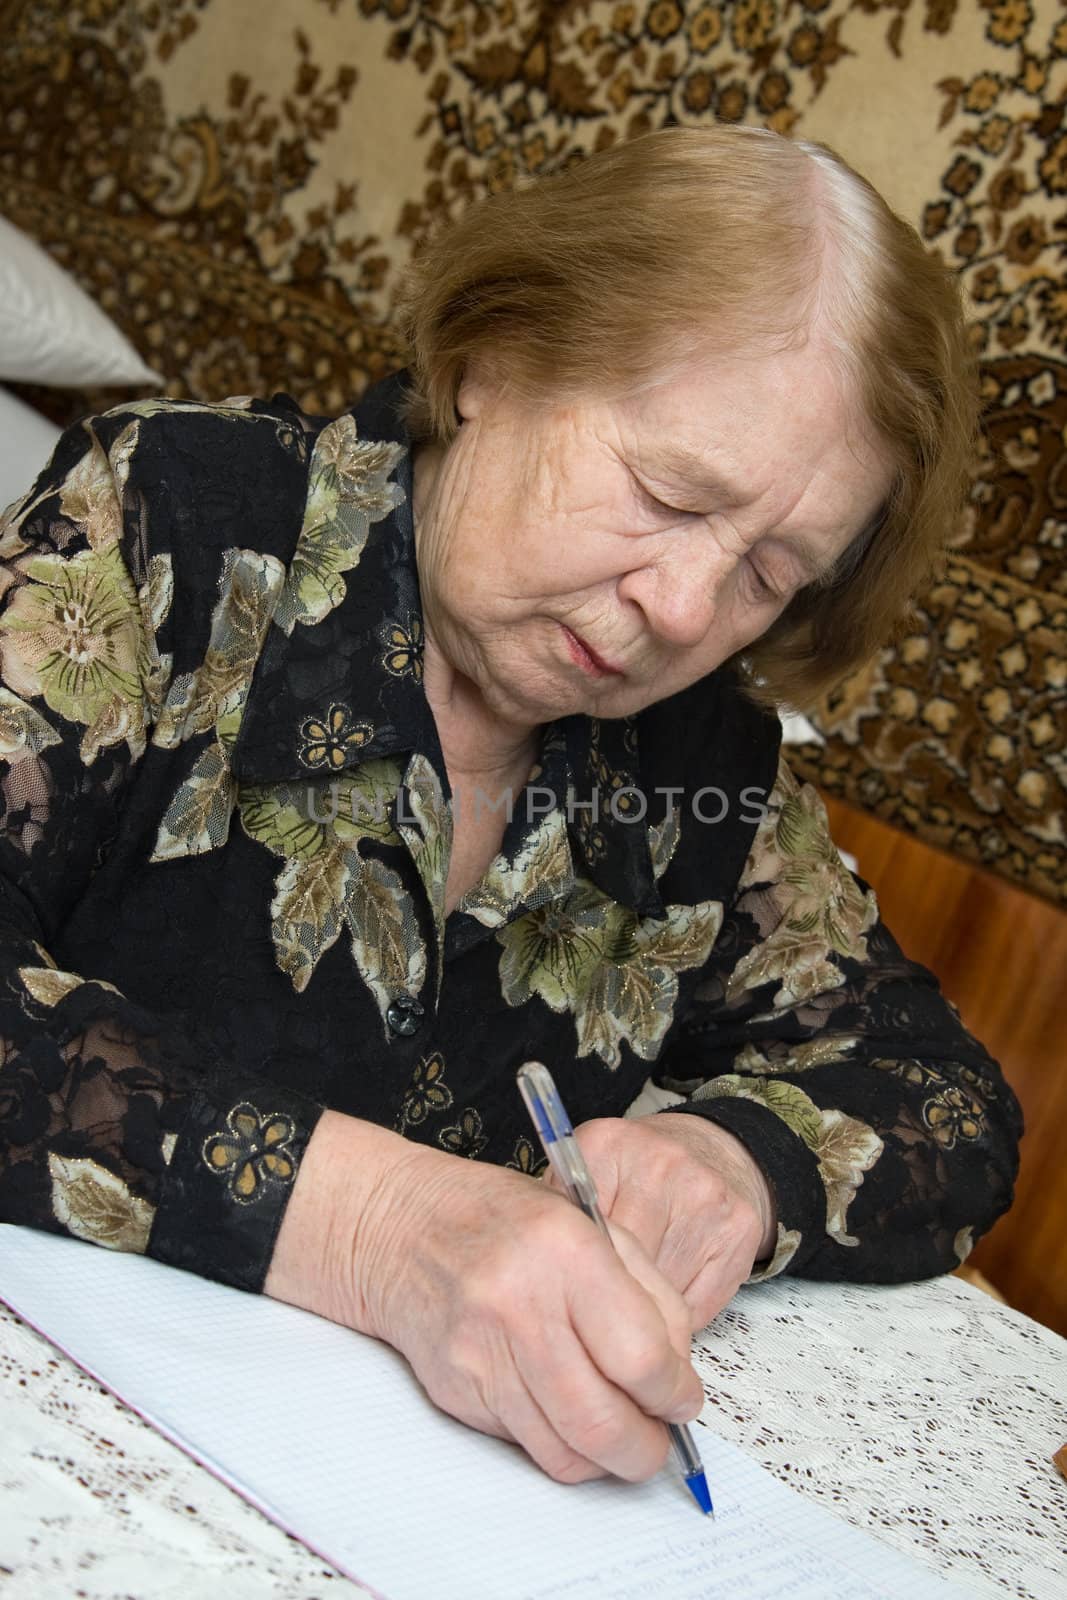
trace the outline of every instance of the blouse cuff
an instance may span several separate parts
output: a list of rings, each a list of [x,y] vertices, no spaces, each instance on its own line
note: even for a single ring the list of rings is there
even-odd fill
[[[741,1141],[762,1170],[775,1196],[778,1225],[778,1244],[770,1260],[757,1264],[748,1281],[755,1282],[777,1275],[787,1267],[796,1272],[814,1254],[826,1228],[826,1199],[816,1160],[806,1145],[775,1113],[762,1104],[737,1097],[724,1097],[711,1100],[689,1101],[666,1108],[671,1111],[698,1115],[723,1127]]]
[[[155,1259],[250,1292],[261,1291],[302,1157],[323,1107],[312,1099],[270,1081],[231,1071],[210,1076],[196,1089],[182,1130],[174,1145],[146,1252]]]

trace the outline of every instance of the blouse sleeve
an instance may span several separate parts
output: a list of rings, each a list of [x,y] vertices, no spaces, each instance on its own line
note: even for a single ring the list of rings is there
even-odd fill
[[[762,1166],[777,1195],[778,1249],[758,1278],[786,1270],[812,1278],[889,1282],[922,1278],[953,1270],[1011,1202],[1022,1125],[1018,1104],[995,1062],[965,1028],[930,972],[906,958],[881,921],[873,891],[847,870],[830,838],[825,809],[812,786],[801,786],[783,763],[731,906],[688,1015],[658,1067],[657,1082],[688,1097],[677,1109],[708,1117],[740,1137]]]
[[[315,1102],[228,1067],[188,1014],[158,1014],[106,982],[64,970],[50,952],[61,945],[64,925],[116,836],[125,800],[138,779],[171,668],[156,639],[172,587],[171,556],[146,549],[136,510],[123,504],[122,487],[137,440],[136,406],[122,428],[113,416],[88,421],[66,433],[32,491],[0,520],[0,1122],[0,1221],[37,1227],[115,1249],[137,1251],[250,1290],[260,1290],[300,1159],[321,1109]]]

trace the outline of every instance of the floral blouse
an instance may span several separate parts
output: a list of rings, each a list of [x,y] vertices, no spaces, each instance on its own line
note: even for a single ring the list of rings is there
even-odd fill
[[[401,374],[336,420],[304,417],[291,401],[135,402],[69,429],[31,492],[0,523],[0,744],[4,822],[0,850],[0,1218],[147,1255],[250,1290],[260,1290],[304,1149],[324,1106],[374,1121],[461,1157],[536,1172],[541,1165],[514,1078],[528,1057],[549,1063],[574,1121],[625,1113],[649,1077],[746,1142],[778,1198],[778,1248],[768,1269],[831,1279],[898,1281],[951,1270],[1010,1202],[1021,1118],[996,1065],[880,921],[874,895],[840,863],[818,797],[779,763],[778,723],[743,697],[729,667],[634,718],[608,723],[570,716],[544,728],[540,757],[485,877],[446,919],[444,900],[452,821],[447,773],[422,685],[422,628],[411,515],[411,456],[400,415]]]

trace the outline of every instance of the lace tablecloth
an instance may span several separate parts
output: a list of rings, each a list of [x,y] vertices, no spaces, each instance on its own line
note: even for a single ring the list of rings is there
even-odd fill
[[[965,1595],[1064,1600],[1067,1595],[1067,1486],[1049,1459],[1067,1439],[1067,1341],[950,1277],[926,1284],[877,1289],[778,1280],[747,1288],[698,1340],[696,1357],[708,1396],[702,1420],[805,1495],[953,1579]],[[367,1593],[326,1566],[139,1419],[0,1305],[0,1593],[4,1600],[174,1600],[226,1594],[227,1600],[319,1600]]]

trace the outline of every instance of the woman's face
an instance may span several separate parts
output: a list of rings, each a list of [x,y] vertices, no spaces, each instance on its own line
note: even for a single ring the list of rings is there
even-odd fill
[[[573,712],[613,718],[631,714],[688,686],[759,637],[814,574],[833,565],[879,507],[891,482],[887,458],[847,406],[826,352],[811,342],[803,349],[777,354],[715,356],[623,402],[587,402],[550,409],[533,408],[500,391],[489,373],[470,374],[457,397],[463,425],[447,451],[422,451],[416,463],[416,545],[427,632],[428,674],[435,654],[479,691],[488,712],[508,723],[530,727]]]

